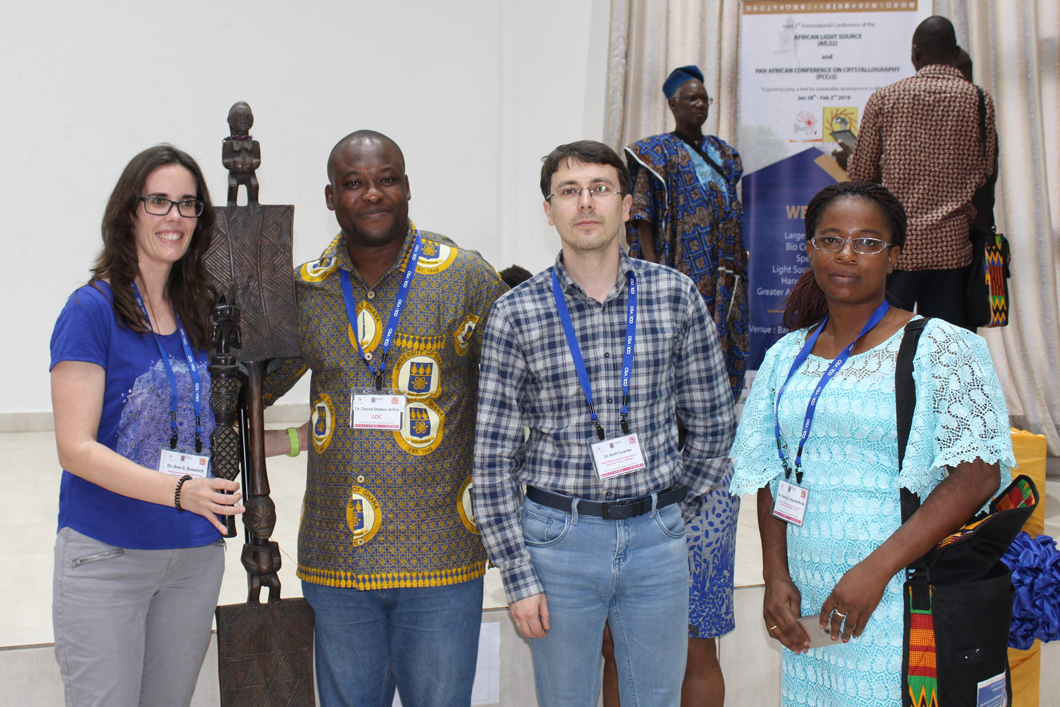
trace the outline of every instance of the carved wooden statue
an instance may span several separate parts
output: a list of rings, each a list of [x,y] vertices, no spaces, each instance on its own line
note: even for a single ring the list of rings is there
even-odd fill
[[[239,184],[246,185],[249,205],[258,205],[259,184],[255,173],[261,162],[260,144],[249,135],[249,131],[253,124],[253,116],[250,106],[245,102],[239,101],[231,107],[228,117],[230,135],[224,139],[222,150],[222,163],[229,171],[229,185],[227,203],[229,207],[236,207]]]
[[[245,540],[241,560],[248,574],[248,602],[217,608],[219,666],[222,707],[241,705],[298,707],[314,705],[312,650],[314,614],[305,599],[280,599],[281,556],[278,544],[270,539],[276,524],[276,510],[270,494],[265,458],[262,383],[269,360],[298,356],[295,295],[292,274],[293,206],[259,205],[255,169],[260,165],[260,147],[247,134],[253,120],[248,104],[235,103],[228,117],[233,134],[224,142],[223,161],[230,171],[228,207],[217,207],[217,223],[212,244],[204,259],[218,292],[225,293],[214,309],[214,350],[210,367],[213,385],[211,399],[218,425],[213,437],[214,473],[232,479],[242,466]],[[248,186],[248,206],[235,206],[239,183]],[[261,587],[268,587],[268,604],[260,603]],[[239,348],[238,366],[233,349]]]
[[[222,295],[213,311],[213,350],[208,368],[211,376],[211,390],[210,403],[216,417],[216,426],[211,435],[212,470],[215,476],[234,481],[240,474],[243,458],[239,434],[235,428],[242,382],[233,349],[240,347],[239,324],[239,310]],[[235,516],[226,516],[227,537],[236,537]]]

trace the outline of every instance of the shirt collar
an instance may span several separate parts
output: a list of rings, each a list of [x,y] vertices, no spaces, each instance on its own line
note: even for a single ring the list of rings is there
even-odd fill
[[[627,274],[635,269],[633,261],[627,254],[624,249],[619,247],[619,268],[615,283],[605,299],[606,302],[618,297],[626,287],[627,279]],[[556,259],[554,265],[562,290],[566,293],[580,293],[581,297],[589,298],[581,287],[570,276],[563,264],[563,254],[561,250]]]
[[[923,67],[916,72],[916,76],[928,78],[952,78],[964,80],[963,74],[955,67],[944,64],[930,64]]]
[[[331,255],[335,257],[337,267],[348,271],[355,277],[363,283],[363,278],[353,265],[348,253],[345,234],[340,232],[329,248],[330,252],[325,252],[325,256]],[[372,289],[377,289],[392,272],[399,269],[403,271],[410,253],[413,241],[413,234],[417,229],[409,219],[404,243],[395,260]]]

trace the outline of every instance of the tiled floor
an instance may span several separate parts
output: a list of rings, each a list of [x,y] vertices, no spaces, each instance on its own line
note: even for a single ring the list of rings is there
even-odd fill
[[[0,605],[4,619],[0,623],[0,647],[40,644],[52,642],[51,604],[52,549],[54,542],[60,472],[52,432],[27,432],[23,433],[0,433],[0,490]],[[269,477],[278,520],[273,539],[279,542],[284,562],[281,572],[284,596],[300,596],[300,585],[294,573],[298,517],[305,481],[305,458],[278,457],[269,460]],[[743,498],[737,538],[736,586],[753,586],[761,583],[760,552],[754,496]],[[246,576],[240,564],[241,537],[229,543],[226,572],[220,603],[238,603],[246,600]],[[1053,476],[1046,486],[1046,534],[1060,536],[1060,480]],[[491,570],[487,576],[484,603],[486,609],[506,606],[497,571]]]

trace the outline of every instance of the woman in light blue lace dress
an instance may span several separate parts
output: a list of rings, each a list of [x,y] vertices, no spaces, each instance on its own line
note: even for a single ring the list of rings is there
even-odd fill
[[[806,214],[807,251],[811,267],[790,295],[784,319],[791,332],[770,349],[754,381],[732,451],[736,472],[730,489],[735,496],[757,490],[765,588],[764,618],[769,635],[783,644],[782,705],[897,707],[901,704],[903,568],[956,529],[990,499],[1013,464],[1006,405],[983,338],[936,319],[926,324],[913,362],[917,401],[902,471],[898,471],[895,400],[895,360],[905,325],[914,315],[884,304],[886,283],[904,240],[907,220],[902,206],[883,186],[850,181],[826,188],[809,203]],[[774,500],[786,479],[795,498],[805,491],[808,498],[801,526],[773,515]],[[830,632],[836,644],[809,650],[808,636],[795,618],[820,615],[819,624]],[[918,493],[925,502],[906,524],[901,524],[900,487]],[[813,392],[819,392],[800,456],[798,452]],[[849,357],[830,378],[826,373],[846,351]],[[779,454],[773,414],[776,406],[783,460]]]

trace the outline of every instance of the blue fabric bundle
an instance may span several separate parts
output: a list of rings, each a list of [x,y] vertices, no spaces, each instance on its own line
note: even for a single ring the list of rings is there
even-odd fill
[[[1029,650],[1036,638],[1046,642],[1060,639],[1060,555],[1052,538],[1043,534],[1032,539],[1026,532],[1020,532],[1002,559],[1012,572],[1011,578],[1016,595],[1013,607],[1009,645],[1020,650]]]

